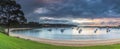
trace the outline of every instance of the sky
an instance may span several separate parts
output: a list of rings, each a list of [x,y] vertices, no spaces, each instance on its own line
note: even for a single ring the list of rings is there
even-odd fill
[[[75,23],[73,24],[89,25],[119,25],[120,23],[120,0],[23,0],[25,1],[21,0],[16,0],[18,4],[19,3],[22,7],[23,12],[24,10],[25,16],[28,20],[29,21],[34,21],[42,23],[62,23],[71,24]]]

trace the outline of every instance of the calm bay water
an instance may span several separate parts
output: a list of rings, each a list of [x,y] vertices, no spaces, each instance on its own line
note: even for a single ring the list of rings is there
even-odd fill
[[[35,29],[23,30],[17,30],[11,31],[15,34],[19,34],[29,36],[40,38],[48,39],[59,40],[99,40],[112,39],[116,39],[120,38],[120,29],[116,28],[85,28],[75,27],[73,28],[39,28]]]

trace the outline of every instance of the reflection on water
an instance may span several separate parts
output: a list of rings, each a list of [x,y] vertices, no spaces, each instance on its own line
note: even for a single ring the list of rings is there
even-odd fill
[[[22,34],[27,36],[31,36],[41,38],[49,39],[62,40],[89,40],[104,39],[113,39],[120,38],[120,29],[112,28],[87,28],[75,27],[73,28],[41,28],[37,29],[25,30],[16,30],[12,31],[13,33],[18,34]]]

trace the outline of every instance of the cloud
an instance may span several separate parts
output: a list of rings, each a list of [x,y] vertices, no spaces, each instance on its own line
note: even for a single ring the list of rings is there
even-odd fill
[[[60,19],[57,18],[44,16],[45,17],[40,17],[39,22],[42,23],[46,23],[59,24],[78,24],[76,23],[71,21],[74,19],[70,18],[58,18]]]
[[[38,8],[34,10],[34,13],[40,14],[44,14],[49,12],[49,10],[45,8]]]
[[[51,17],[47,17],[43,16],[45,17],[40,17],[40,20],[47,20],[45,19],[50,20],[54,20],[56,18]]]
[[[23,0],[25,1],[21,0],[17,0],[18,3],[20,3],[24,12],[26,17],[30,20],[34,20],[32,21],[39,19],[41,17],[47,16],[48,17],[54,17],[59,19],[60,18],[69,18],[67,17],[74,18],[117,18],[115,17],[120,18],[120,5],[119,7],[120,3],[120,0],[93,0],[95,1],[91,0]]]

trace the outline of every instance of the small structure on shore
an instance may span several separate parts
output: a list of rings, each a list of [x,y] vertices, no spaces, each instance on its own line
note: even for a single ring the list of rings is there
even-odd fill
[[[82,29],[80,29],[78,33],[81,33],[82,31]]]
[[[65,29],[61,29],[61,33],[63,33]]]
[[[99,30],[97,29],[95,29],[94,32],[95,33]]]
[[[47,30],[51,32],[52,30],[53,29],[49,29]]]
[[[78,31],[80,27],[77,27],[77,29]]]
[[[111,31],[110,30],[108,27],[106,30],[107,33]]]

